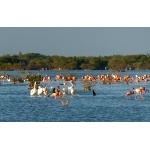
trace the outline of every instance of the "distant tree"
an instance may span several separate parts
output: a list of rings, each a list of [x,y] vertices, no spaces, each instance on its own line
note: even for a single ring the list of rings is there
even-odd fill
[[[108,64],[108,68],[111,69],[119,71],[124,70],[126,67],[126,63],[125,59],[121,56],[120,55],[116,55],[112,57],[113,58],[109,60]]]
[[[0,70],[14,70],[21,69],[38,70],[43,68],[52,69],[60,69],[58,68],[71,70],[74,69],[100,69],[102,70],[106,68],[121,71],[119,70],[130,69],[150,69],[150,56],[149,54],[143,55],[145,54],[133,55],[129,55],[121,56],[123,55],[103,56],[93,57],[77,56],[72,57],[58,56],[56,55],[52,56],[48,56],[42,55],[38,53],[32,53],[22,54],[20,51],[18,55],[11,55],[7,54],[7,55],[0,56]]]

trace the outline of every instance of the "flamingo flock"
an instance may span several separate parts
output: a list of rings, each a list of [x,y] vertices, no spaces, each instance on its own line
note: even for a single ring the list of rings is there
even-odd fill
[[[105,74],[100,74],[96,77],[91,74],[89,75],[83,75],[81,78],[81,80],[84,84],[85,82],[84,89],[86,91],[90,91],[91,89],[91,84],[95,83],[97,81],[104,84],[123,83],[127,83],[125,84],[132,83],[146,82],[150,81],[150,75],[143,75],[141,76],[135,75],[135,78],[128,75],[121,76],[118,74],[111,74],[113,75]],[[42,95],[49,96],[55,98],[61,97],[65,95],[66,95],[66,90],[73,96],[75,96],[75,91],[74,87],[76,84],[77,77],[75,75],[67,76],[63,74],[59,74],[55,76],[55,80],[58,81],[63,81],[62,85],[64,86],[61,90],[59,86],[53,88],[51,95],[48,91],[46,87],[37,86],[39,87],[37,89],[36,86],[36,81],[33,88],[30,93],[31,96],[36,94],[37,92],[37,95]],[[135,94],[135,99],[139,98],[144,99],[144,95],[147,91],[148,92],[150,91],[144,87],[141,87],[137,88],[132,88],[132,90],[128,91],[125,95],[129,100],[130,96]],[[49,77],[46,75],[47,76],[43,77],[43,82],[45,83],[48,81],[52,81],[51,77]],[[93,92],[93,96],[96,96],[96,93],[93,89],[92,94]],[[70,85],[68,87],[66,81],[69,81]],[[67,86],[67,90],[66,87],[66,85]]]
[[[134,83],[138,85],[140,83],[148,83],[150,80],[150,75],[148,74],[143,75],[139,76],[140,75],[135,75],[135,77],[131,77],[130,75],[126,75],[122,76],[119,74],[118,73],[114,74],[98,74],[97,76],[91,75],[93,74],[87,75],[89,74],[83,75],[79,80],[76,75],[67,75],[60,73],[62,74],[56,74],[54,82],[55,80],[56,82],[54,83],[64,86],[61,88],[57,85],[55,85],[55,87],[48,88],[46,85],[47,85],[47,83],[51,84],[52,78],[49,76],[41,76],[41,82],[45,85],[37,84],[37,82],[34,82],[34,84],[31,90],[30,91],[30,96],[44,96],[56,98],[64,97],[66,94],[70,94],[72,96],[76,96],[75,85],[76,87],[76,80],[81,81],[83,88],[84,91],[92,91],[91,95],[95,96],[97,95],[95,91],[92,87],[94,87],[96,83],[105,84],[110,84],[121,83],[130,84]],[[128,99],[130,99],[132,95],[135,95],[135,99],[140,99],[144,100],[144,95],[150,91],[145,87],[141,86],[140,87],[134,88],[134,87],[125,93],[125,97]],[[1,75],[0,78],[2,81],[6,80],[9,82],[11,82],[11,78],[9,75],[5,74],[3,75]],[[23,80],[28,82],[28,79],[26,78]]]
[[[34,89],[31,89],[30,95],[32,96],[37,94],[38,96],[42,95],[55,98],[55,99],[57,98],[61,98],[65,96],[67,94],[65,93],[72,95],[70,96],[75,96],[75,88],[74,88],[76,84],[74,81],[70,80],[68,83],[64,82],[60,84],[61,86],[62,84],[63,88],[58,87],[60,86],[55,87],[51,87],[51,92],[48,91],[46,87],[37,86],[39,87],[37,89],[36,86],[36,81],[33,88]],[[127,97],[127,99],[131,99],[129,98],[133,95],[135,95],[135,99],[140,99],[144,100],[144,94],[150,91],[146,88],[142,86],[141,86],[137,88],[135,88],[133,87],[132,89],[126,92],[125,97]],[[97,95],[94,89],[92,91],[92,95],[95,96]],[[91,89],[88,90],[91,91]],[[91,82],[93,82],[92,80]]]

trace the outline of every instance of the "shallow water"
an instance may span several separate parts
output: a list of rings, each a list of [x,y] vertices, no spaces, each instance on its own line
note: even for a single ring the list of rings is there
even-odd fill
[[[83,74],[92,74],[96,76],[99,74],[104,74],[109,71],[92,71],[88,70],[84,71],[78,71],[61,71],[62,73],[71,74],[77,75],[78,79],[75,86],[75,97],[68,94],[62,99],[68,102],[68,104],[64,106],[61,99],[54,99],[50,97],[40,96],[30,96],[30,91],[28,88],[27,83],[13,84],[9,82],[5,81],[1,81],[0,88],[0,121],[3,122],[150,122],[150,93],[146,93],[144,96],[144,100],[139,99],[135,100],[134,94],[130,99],[126,99],[124,95],[127,91],[132,89],[134,87],[144,86],[150,90],[150,82],[144,83],[146,82],[128,84],[120,83],[116,84],[104,85],[101,84],[97,81],[96,85],[92,88],[96,90],[96,96],[92,96],[92,91],[87,92],[83,91],[80,79]],[[31,71],[35,74],[39,73],[43,75],[50,75],[53,81],[51,83],[47,83],[47,87],[50,91],[50,87],[59,85],[60,82],[54,80],[55,75],[61,72],[59,71]],[[139,75],[150,74],[150,71],[141,71],[132,71],[120,72],[121,75],[128,74],[134,77],[136,73]],[[19,73],[16,71],[10,71],[12,72],[6,72],[10,75],[16,75]],[[64,86],[60,86],[61,88]]]

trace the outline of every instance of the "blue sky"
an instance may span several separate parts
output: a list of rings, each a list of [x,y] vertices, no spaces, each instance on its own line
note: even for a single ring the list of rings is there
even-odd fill
[[[121,55],[140,54],[145,54],[150,52],[150,41],[149,43],[150,35],[150,28],[148,27],[90,27],[64,27],[66,28],[60,27],[18,27],[14,28],[10,27],[6,28],[7,27],[0,27],[0,55],[11,54],[18,54],[19,52],[26,53],[40,53],[46,55],[50,55],[73,56],[108,56],[117,54]]]

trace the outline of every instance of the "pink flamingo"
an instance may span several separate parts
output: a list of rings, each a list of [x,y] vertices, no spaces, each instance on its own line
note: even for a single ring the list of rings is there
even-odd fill
[[[149,90],[144,87],[143,87],[138,88],[146,93],[147,92],[149,92]]]
[[[133,88],[133,91],[137,93],[135,94],[139,96],[143,99],[144,99],[144,97],[141,89],[139,88],[135,88],[137,89]],[[136,95],[135,98],[136,100]]]
[[[132,90],[130,91],[129,91],[124,95],[130,99],[130,96],[134,94],[134,91]]]

